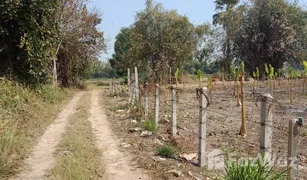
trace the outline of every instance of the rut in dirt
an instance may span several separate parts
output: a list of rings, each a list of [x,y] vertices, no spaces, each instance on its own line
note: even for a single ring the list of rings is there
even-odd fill
[[[53,153],[55,150],[57,145],[60,140],[63,133],[68,122],[68,117],[74,113],[77,105],[79,101],[83,94],[83,92],[78,92],[73,98],[69,103],[69,104],[65,106],[63,111],[59,113],[53,124],[50,125],[44,133],[39,140],[32,153],[25,161],[25,169],[13,179],[18,180],[39,180],[46,179],[45,175],[47,170],[51,169],[54,163]]]
[[[103,163],[106,169],[105,174],[106,178],[110,180],[138,180],[140,179],[145,180],[149,179],[144,172],[137,168],[134,168],[132,164],[130,164],[132,158],[129,154],[119,151],[119,143],[116,138],[116,136],[112,133],[111,128],[108,121],[106,116],[104,113],[103,108],[101,103],[99,103],[101,93],[95,89],[92,93],[90,115],[90,119],[94,133],[97,139],[97,147],[102,151],[103,155]]]

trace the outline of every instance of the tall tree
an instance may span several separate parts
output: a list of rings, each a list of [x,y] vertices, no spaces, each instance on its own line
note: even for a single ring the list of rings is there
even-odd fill
[[[250,7],[244,18],[244,21],[241,27],[235,42],[236,51],[240,58],[245,61],[246,69],[250,72],[254,71],[257,66],[262,74],[264,71],[264,63],[271,64],[276,69],[282,68],[283,62],[292,60],[295,58],[296,32],[292,24],[289,20],[289,6],[291,6],[286,0],[258,0],[252,2]]]
[[[102,20],[98,12],[91,12],[87,9],[86,4],[87,0],[61,0],[56,16],[58,24],[60,25],[59,34],[59,40],[54,44],[54,48],[56,48],[55,54],[57,58],[57,65],[58,79],[62,86],[69,87],[78,84],[82,79],[86,78],[89,72],[89,68],[91,68],[91,62],[99,56],[100,52],[106,49],[105,43],[104,41],[103,32],[97,29],[97,25],[101,23]]]
[[[135,22],[132,27],[131,41],[132,43],[131,52],[134,56],[131,65],[143,66],[149,70],[153,75],[155,81],[158,81],[164,75],[168,75],[170,67],[182,69],[186,63],[197,51],[198,38],[203,36],[203,32],[190,23],[187,17],[179,15],[175,10],[165,10],[161,4],[154,3],[152,0],[147,0],[145,10],[137,13]]]

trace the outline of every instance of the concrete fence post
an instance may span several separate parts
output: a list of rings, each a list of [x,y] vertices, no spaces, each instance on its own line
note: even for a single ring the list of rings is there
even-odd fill
[[[145,110],[145,120],[147,120],[148,114],[148,83],[145,83],[144,92],[145,90],[144,94],[145,92],[145,99],[144,97],[145,101],[145,105],[144,103],[145,108],[144,112]]]
[[[128,67],[127,74],[127,79],[128,93],[129,97],[130,96],[131,86],[130,87],[131,79],[130,74],[130,70]]]
[[[139,97],[139,91],[140,93],[139,88],[138,73],[137,67],[135,67],[135,94],[136,100],[138,103],[140,98]]]
[[[199,96],[200,94],[199,105],[199,130],[198,155],[198,165],[201,167],[205,166],[206,155],[205,151],[206,145],[206,112],[205,108],[206,108],[209,102],[208,102],[206,97],[205,96],[206,92],[207,94],[207,88],[203,87],[204,88],[197,89]]]
[[[174,85],[172,85],[171,90],[172,94],[171,99],[172,97],[171,101],[172,105],[171,104],[172,116],[172,136],[175,136],[177,133],[177,122],[176,107],[176,100],[177,102],[176,93],[176,86]]]
[[[288,170],[287,174],[288,176],[288,180],[294,180],[298,178],[298,159],[299,133],[299,125],[297,120],[295,119],[289,121],[288,141],[288,162],[287,160]]]
[[[269,94],[264,94],[262,95],[261,104],[261,115],[260,144],[260,152],[266,162],[271,163],[272,159],[272,138],[273,132],[272,134],[273,119],[272,121],[273,115],[273,97]]]
[[[157,83],[155,86],[155,122],[158,127],[159,119],[159,86]]]

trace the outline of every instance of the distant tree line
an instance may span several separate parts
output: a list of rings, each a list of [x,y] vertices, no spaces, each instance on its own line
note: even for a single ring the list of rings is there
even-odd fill
[[[135,21],[131,26],[122,28],[120,32],[117,36],[114,48],[115,52],[109,61],[111,66],[116,69],[117,73],[122,74],[126,73],[127,68],[140,67],[140,70],[156,81],[166,78],[172,69],[172,75],[177,68],[187,73],[195,74],[199,68],[205,73],[214,73],[218,71],[231,74],[231,64],[234,63],[238,66],[243,61],[247,72],[252,73],[258,67],[260,71],[260,75],[264,73],[264,64],[270,64],[276,69],[282,68],[285,62],[292,64],[293,63],[300,65],[302,61],[307,59],[307,11],[295,1],[279,0],[250,0],[243,2],[236,0],[215,0],[216,14],[213,15],[213,25],[206,23],[196,26],[191,23],[187,17],[181,15],[175,10],[168,10],[164,9],[162,4],[154,2],[153,0],[146,0],[145,9],[136,14]]]

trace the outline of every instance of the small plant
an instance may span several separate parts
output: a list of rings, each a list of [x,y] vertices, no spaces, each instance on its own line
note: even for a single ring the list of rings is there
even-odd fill
[[[202,74],[203,76],[202,70],[199,69],[197,72],[197,78],[199,82],[199,88],[201,88],[202,80]]]
[[[129,108],[129,105],[127,104],[118,104],[120,105],[113,106],[108,108],[108,110],[112,111],[125,110]]]
[[[257,180],[269,180],[267,179],[274,180],[280,180],[285,179],[285,172],[279,173],[273,170],[273,167],[270,166],[269,163],[265,162],[262,158],[258,158],[257,160],[246,160],[228,161],[225,166],[226,174],[224,177],[225,180],[250,180],[248,179]]]
[[[170,158],[175,157],[175,156],[177,153],[177,151],[175,147],[170,145],[164,145],[160,147],[157,150],[157,154],[163,157]]]
[[[258,88],[258,83],[260,75],[258,67],[256,67],[256,73],[257,85],[256,85]]]
[[[233,95],[236,96],[237,88],[238,73],[236,69],[235,63],[233,62],[232,61],[231,67],[231,71],[234,82],[235,80],[234,87],[234,91]]]
[[[269,84],[271,92],[273,92],[275,84],[274,81],[274,74],[275,76],[274,71],[274,67],[271,66],[271,64],[269,64]]]
[[[176,83],[176,86],[178,84],[179,72],[179,68],[177,68],[175,74],[174,75]]]
[[[293,76],[293,67],[290,66],[288,70],[288,82],[290,89],[290,104],[294,103],[293,102],[293,84],[292,80]]]
[[[209,89],[210,103],[212,103],[212,95],[213,87],[212,83],[213,79],[212,77],[209,77],[208,80],[207,88]]]
[[[146,120],[145,123],[145,129],[153,133],[153,134],[157,133],[158,129],[158,127],[155,121],[153,120]]]

